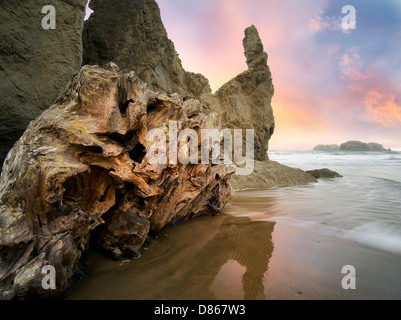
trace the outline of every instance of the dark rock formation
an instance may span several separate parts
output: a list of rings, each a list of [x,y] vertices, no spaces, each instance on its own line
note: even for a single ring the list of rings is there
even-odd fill
[[[385,149],[381,144],[375,143],[366,143],[358,141],[349,141],[340,145],[340,151],[356,151],[354,152],[363,151],[377,152],[392,151],[389,149]]]
[[[88,0],[42,0],[28,1],[2,0],[0,7],[0,91],[1,95],[0,112],[0,168],[8,151],[23,133],[30,121],[34,119],[44,110],[49,107],[62,92],[74,74],[79,71],[82,60],[82,48],[81,35],[83,24],[85,7]],[[42,28],[42,19],[47,15],[41,13],[44,6],[49,4],[54,6],[56,10],[56,29],[46,30]]]
[[[349,141],[340,145],[333,144],[329,145],[323,145],[321,144],[314,147],[313,151],[365,151],[378,152],[391,151],[391,149],[387,149],[383,147],[383,145],[376,143],[366,143],[358,141]]]
[[[106,70],[93,65],[83,67],[54,105],[40,115],[28,128],[10,151],[5,161],[0,183],[0,298],[7,299],[20,296],[38,295],[43,298],[62,295],[70,286],[83,251],[87,248],[91,234],[97,237],[98,245],[115,258],[138,256],[141,248],[149,234],[157,234],[165,225],[201,215],[216,215],[232,197],[231,187],[228,181],[235,168],[231,166],[206,164],[150,164],[146,155],[154,146],[146,137],[148,132],[155,128],[161,129],[169,140],[168,127],[170,119],[177,121],[179,128],[192,128],[199,136],[201,128],[220,128],[218,114],[203,115],[193,105],[199,104],[194,100],[187,100],[184,105],[180,96],[153,92],[131,72],[120,72],[115,64],[110,64]],[[43,277],[42,270],[45,265],[55,266],[57,290],[44,290],[40,284]]]
[[[343,176],[334,171],[333,171],[326,168],[322,169],[318,169],[309,171],[305,171],[317,179],[324,178],[333,178],[341,177]]]
[[[365,143],[358,141],[349,141],[340,145],[340,151],[369,151],[369,146]]]
[[[170,93],[177,93],[187,98],[197,98],[202,102],[205,112],[218,112],[222,117],[222,124],[224,128],[241,129],[255,129],[255,157],[258,161],[267,159],[268,142],[274,131],[274,120],[271,102],[274,91],[271,75],[267,62],[267,55],[263,50],[263,46],[256,28],[252,26],[246,29],[245,33],[244,46],[248,69],[227,83],[213,95],[208,81],[204,76],[185,71],[172,42],[169,40],[161,19],[159,7],[154,0],[129,0],[111,1],[91,0],[90,5],[94,12],[85,24],[83,36],[84,55],[83,59],[85,64],[97,64],[101,66],[112,61],[124,69],[132,70],[155,91],[161,90]]]
[[[384,146],[378,143],[376,143],[370,142],[372,143],[368,143],[369,151],[376,152],[392,151],[391,150],[390,148],[387,149],[383,147]]]
[[[310,183],[317,182],[317,180],[310,174],[300,169],[289,167],[274,161],[267,160],[263,161],[255,161],[255,165],[254,172],[248,176],[243,176],[235,175],[231,178],[230,183],[234,189],[238,190],[245,189],[259,189],[275,187],[282,187],[298,185],[304,185]]]
[[[124,0],[114,1],[92,0],[89,7],[95,11],[85,23],[83,35],[83,60],[84,64],[98,65],[102,66],[112,61],[123,69],[135,71],[139,78],[146,82],[152,90],[170,93],[177,93],[185,97],[196,97],[203,93],[211,91],[208,80],[201,75],[187,72],[183,68],[173,43],[168,37],[160,15],[160,10],[155,0]]]
[[[244,53],[246,57],[246,62],[249,68],[258,67],[256,66],[260,65],[264,68],[267,64],[267,58],[268,58],[267,54],[264,50],[263,45],[256,28],[253,24],[245,30],[245,37],[243,40],[243,46],[245,51]]]

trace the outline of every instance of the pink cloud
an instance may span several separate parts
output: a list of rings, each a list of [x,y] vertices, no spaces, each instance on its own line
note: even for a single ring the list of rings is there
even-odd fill
[[[346,77],[352,80],[364,80],[368,79],[372,77],[372,74],[368,72],[364,72],[364,73],[354,70],[345,70],[344,73],[345,77]]]
[[[314,31],[312,32],[327,30],[339,30],[343,31],[342,24],[341,26],[342,18],[339,16],[331,16],[321,17],[323,16],[317,14],[315,17],[311,17],[308,22],[309,30]]]
[[[341,57],[340,62],[340,67],[343,74],[343,78],[345,78],[349,79],[353,81],[358,80],[364,80],[368,79],[372,77],[372,73],[370,72],[365,72],[361,71],[362,67],[362,63],[360,55],[356,53],[351,53],[353,54],[345,54]]]
[[[343,101],[348,101],[348,105],[361,106],[355,110],[362,113],[358,115],[355,113],[357,119],[386,128],[394,128],[401,125],[401,104],[396,102],[397,84],[391,79],[380,73],[378,69],[372,67],[367,71],[362,71],[362,58],[357,54],[345,54],[340,61],[340,67],[343,74],[342,78],[348,80],[348,87],[349,91],[346,94],[347,98]]]
[[[388,96],[375,90],[370,90],[367,94],[364,100],[364,104],[366,107],[366,116],[367,120],[371,122],[380,124],[386,127],[393,127],[401,125],[401,106],[396,103],[393,95]]]

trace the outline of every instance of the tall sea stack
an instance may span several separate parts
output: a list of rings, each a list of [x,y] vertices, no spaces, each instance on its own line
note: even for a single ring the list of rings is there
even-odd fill
[[[186,98],[197,98],[202,102],[204,112],[218,112],[222,117],[222,124],[224,128],[239,129],[255,129],[255,160],[266,160],[269,140],[274,131],[275,124],[271,102],[274,91],[271,74],[267,62],[267,55],[263,50],[263,46],[257,30],[254,26],[247,28],[243,42],[248,69],[221,87],[216,94],[212,94],[209,82],[203,75],[191,73],[184,70],[173,43],[168,37],[160,15],[160,10],[155,0],[123,0],[117,1],[91,0],[90,6],[95,11],[85,23],[83,37],[84,54],[83,58],[84,64],[95,64],[104,65],[111,61],[117,64],[121,68],[135,71],[140,78],[147,83],[152,90],[179,94]]]
[[[263,161],[267,159],[267,154],[269,141],[274,132],[275,124],[271,103],[274,92],[271,73],[267,63],[267,53],[263,51],[263,46],[256,27],[252,25],[245,30],[245,36],[243,43],[248,70],[243,72],[222,86],[213,97],[209,104],[210,110],[218,112],[222,115],[223,123],[227,128],[250,129],[255,129],[255,160]],[[213,103],[216,99],[218,103]]]

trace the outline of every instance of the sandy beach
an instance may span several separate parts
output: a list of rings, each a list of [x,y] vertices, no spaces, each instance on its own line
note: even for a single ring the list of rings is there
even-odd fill
[[[223,214],[216,217],[204,217],[166,228],[157,239],[152,240],[140,259],[136,260],[114,261],[107,259],[97,252],[90,252],[87,262],[88,268],[86,278],[77,283],[65,299],[107,299],[192,300],[235,299],[268,300],[285,299],[289,300],[308,299],[401,299],[401,278],[399,274],[401,267],[401,256],[372,248],[359,243],[324,235],[300,228],[267,221],[254,221],[246,217],[239,217]],[[353,265],[356,270],[356,290],[343,290],[341,283],[344,276],[341,272],[344,265]]]

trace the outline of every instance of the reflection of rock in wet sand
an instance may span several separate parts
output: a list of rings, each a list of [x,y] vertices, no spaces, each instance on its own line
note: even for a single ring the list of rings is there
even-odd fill
[[[213,290],[213,282],[221,269],[229,262],[235,261],[239,264],[232,263],[228,263],[233,267],[240,265],[247,269],[244,273],[241,268],[243,292],[243,299],[264,299],[263,275],[267,272],[270,260],[273,250],[272,235],[275,223],[259,221],[258,222],[252,221],[248,218],[242,218],[227,216],[223,221],[216,236],[201,249],[190,262],[190,266],[185,267],[186,274],[180,277],[186,296],[191,299],[224,299],[232,293],[228,292],[224,293],[224,290]],[[239,272],[235,272],[231,267],[231,272],[238,277]],[[230,285],[226,284],[226,290],[230,290]],[[230,281],[236,282],[239,279],[230,279]],[[218,291],[220,293],[217,297],[214,291]],[[225,268],[229,273],[230,268]],[[238,297],[238,293],[234,296]]]
[[[263,277],[268,269],[269,263],[273,250],[272,235],[275,223],[262,221],[252,221],[248,218],[223,215],[215,217],[208,217],[200,218],[178,226],[173,226],[165,230],[166,237],[161,234],[160,239],[151,242],[149,250],[144,251],[141,258],[124,264],[107,259],[95,252],[88,261],[89,270],[85,279],[77,283],[66,299],[149,299],[153,300],[162,299],[174,300],[191,299],[195,300],[222,299],[264,299]]]

